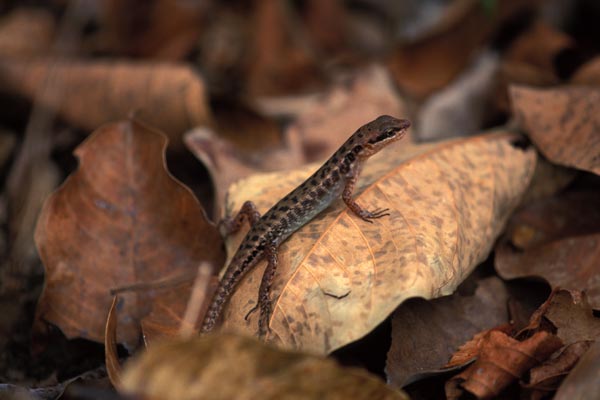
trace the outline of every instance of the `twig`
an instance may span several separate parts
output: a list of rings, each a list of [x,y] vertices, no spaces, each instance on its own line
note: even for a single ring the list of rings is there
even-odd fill
[[[195,327],[201,307],[205,300],[211,273],[210,263],[202,262],[199,267],[195,282],[187,305],[185,313],[180,326],[179,335],[182,338],[190,338],[195,332]]]

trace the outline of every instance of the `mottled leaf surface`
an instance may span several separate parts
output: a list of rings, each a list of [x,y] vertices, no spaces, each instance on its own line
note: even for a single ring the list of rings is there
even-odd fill
[[[512,144],[519,137],[506,131],[493,134],[435,145],[409,146],[403,151],[402,144],[392,145],[367,162],[355,193],[356,200],[367,209],[389,208],[391,215],[368,224],[350,213],[341,201],[337,201],[313,221],[298,231],[279,248],[279,268],[273,284],[273,312],[268,340],[284,347],[327,353],[363,336],[376,326],[408,297],[433,298],[450,294],[481,260],[486,258],[495,240],[529,183],[535,166],[536,156],[532,148],[525,150]],[[262,213],[315,170],[309,169],[294,173],[255,176],[233,187],[230,193],[229,210],[238,210],[244,200],[254,200]],[[255,312],[247,322],[243,317],[254,306],[265,264],[263,260],[243,279],[225,311],[225,327],[255,334],[257,319]],[[228,243],[230,256],[243,236],[241,232]]]

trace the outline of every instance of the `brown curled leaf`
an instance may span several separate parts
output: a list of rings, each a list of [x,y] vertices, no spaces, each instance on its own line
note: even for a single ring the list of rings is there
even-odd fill
[[[547,359],[551,354],[562,346],[562,341],[555,336],[545,331],[538,332],[524,341],[520,342],[497,330],[493,330],[483,337],[477,361],[460,374],[454,377],[446,383],[446,394],[449,399],[458,399],[466,390],[478,398],[490,398],[497,395],[512,382],[520,378],[526,372]]]

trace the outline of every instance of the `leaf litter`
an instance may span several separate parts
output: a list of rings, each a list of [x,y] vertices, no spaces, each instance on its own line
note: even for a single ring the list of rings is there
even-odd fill
[[[56,240],[49,248],[40,247],[47,276],[32,250],[32,229],[43,198],[64,177],[72,174],[51,198],[59,198],[58,208],[84,201],[91,187],[100,198],[122,186],[94,186],[100,181],[123,178],[128,168],[118,167],[107,173],[100,165],[116,153],[103,145],[92,150],[94,164],[85,168],[92,177],[73,199],[59,197],[79,170],[69,155],[79,142],[105,123],[119,121],[133,111],[139,120],[162,131],[170,138],[169,169],[179,174],[214,218],[236,211],[237,202],[258,199],[267,208],[279,199],[279,181],[261,183],[226,199],[228,184],[259,171],[288,170],[289,190],[303,174],[294,170],[308,160],[320,161],[361,124],[383,113],[412,120],[412,138],[440,139],[506,125],[510,131],[520,130],[532,140],[508,140],[496,159],[475,145],[463,155],[453,154],[443,172],[427,167],[446,144],[420,145],[409,141],[367,163],[357,195],[361,204],[380,205],[383,192],[399,214],[363,228],[336,203],[282,246],[282,274],[276,292],[279,311],[271,344],[326,353],[344,344],[345,359],[360,367],[360,378],[342,388],[322,384],[287,366],[269,377],[264,393],[291,396],[325,386],[333,398],[345,389],[407,398],[389,386],[402,387],[414,398],[441,398],[445,385],[453,394],[468,390],[482,397],[537,399],[552,396],[574,398],[597,392],[597,352],[596,211],[598,135],[593,107],[600,75],[597,45],[584,34],[597,19],[598,11],[587,2],[564,3],[558,12],[554,3],[526,0],[502,2],[460,1],[431,8],[424,2],[371,2],[368,6],[339,2],[298,2],[276,1],[182,5],[163,0],[141,8],[135,3],[101,2],[90,8],[69,2],[51,7],[10,4],[0,12],[0,128],[16,138],[1,166],[1,176],[12,178],[0,195],[1,333],[0,380],[0,395],[42,398],[76,398],[100,394],[120,398],[121,394],[97,391],[106,387],[105,370],[89,339],[106,343],[106,364],[116,385],[125,352],[143,340],[150,353],[161,342],[178,350],[162,352],[157,361],[136,371],[143,379],[186,358],[195,379],[215,367],[246,380],[258,379],[238,361],[263,345],[224,334],[211,337],[209,353],[226,341],[246,343],[221,359],[196,356],[194,326],[206,307],[194,281],[200,259],[212,259],[215,272],[209,279],[208,292],[216,286],[222,241],[189,191],[180,185],[195,205],[182,220],[169,211],[182,204],[165,196],[168,190],[137,192],[141,204],[151,205],[152,221],[173,225],[166,235],[155,235],[155,228],[128,231],[134,238],[146,238],[141,257],[125,259],[100,247],[109,242],[117,247],[133,243],[116,227],[93,219],[94,212],[76,212],[75,229],[61,231],[54,222],[59,214],[44,208],[37,227]],[[161,140],[140,141],[124,159],[145,161],[126,191],[150,181],[157,184],[166,173],[162,151],[138,152],[144,146],[162,147]],[[259,270],[235,294],[226,313],[225,326],[253,336],[255,321],[238,318],[255,301]],[[411,295],[402,280],[393,288],[393,273],[402,271],[408,254],[384,245],[369,261],[363,255],[365,239],[373,250],[378,243],[422,250],[412,256],[427,284]],[[178,250],[204,242],[186,228],[198,217],[212,234],[201,254],[163,261],[156,256],[183,234]],[[52,117],[32,140],[22,139],[32,103]],[[160,381],[162,393],[182,394],[192,378],[177,368]],[[425,113],[424,103],[443,93],[461,93],[467,101],[450,102],[441,117]],[[39,359],[37,336],[30,340],[30,324],[42,281],[46,287],[39,304],[36,333],[44,332],[47,346]],[[182,145],[190,129],[204,133],[197,163]],[[307,255],[317,268],[298,267],[298,292],[290,293],[290,266]],[[496,61],[479,80],[468,68],[485,52]],[[17,154],[42,154],[35,169],[24,170]],[[450,198],[464,208],[460,219],[443,211]],[[536,158],[535,166],[515,167],[513,154]],[[452,375],[472,361],[487,373]],[[383,295],[359,291],[379,280],[388,290]],[[223,374],[211,374],[202,389],[223,386]],[[106,235],[83,246],[82,238],[102,226]],[[488,285],[499,290],[498,297],[477,304]],[[105,282],[107,277],[132,267],[139,273]],[[470,190],[445,190],[455,181],[471,182]],[[384,356],[386,350],[402,341],[401,357]],[[340,378],[317,361],[316,375]],[[406,232],[403,220],[422,223],[420,231]],[[452,368],[442,368],[461,343],[469,343],[454,355]],[[496,272],[484,261],[493,247]],[[479,286],[467,290],[468,276],[475,277]],[[403,178],[400,192],[387,182]],[[540,277],[555,290],[548,297]],[[435,300],[407,299],[415,295],[428,298],[449,295]],[[121,298],[111,307],[111,289]],[[277,357],[289,357],[281,350],[268,349]],[[55,252],[64,263],[46,259]],[[490,133],[480,143],[499,139]],[[375,339],[381,342],[359,355]],[[231,252],[236,238],[225,241]],[[365,369],[389,381],[388,386]],[[463,323],[465,332],[451,334]],[[28,180],[48,185],[27,186]],[[369,275],[366,265],[379,267]],[[32,344],[36,359],[26,351]],[[47,94],[45,87],[62,89]],[[81,305],[91,308],[73,313]]]

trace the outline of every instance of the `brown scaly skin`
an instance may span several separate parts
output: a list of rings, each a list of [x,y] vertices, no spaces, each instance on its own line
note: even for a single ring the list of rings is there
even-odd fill
[[[268,265],[263,275],[259,291],[257,306],[251,312],[260,307],[259,335],[264,336],[268,329],[269,319],[271,314],[270,289],[277,266],[277,247],[295,231],[310,221],[340,196],[352,212],[367,222],[388,215],[387,209],[368,211],[360,207],[351,197],[363,164],[368,158],[389,144],[402,138],[410,125],[410,121],[383,115],[368,123],[357,130],[332,156],[325,164],[303,183],[283,198],[261,217],[251,201],[246,201],[236,218],[225,222],[230,233],[240,229],[244,217],[250,221],[251,228],[232,259],[213,297],[204,319],[201,332],[208,332],[213,329],[227,300],[242,277],[262,259],[268,259]]]

